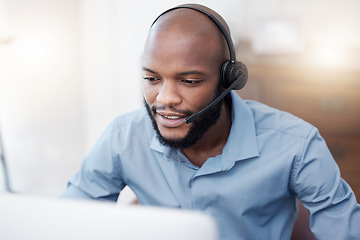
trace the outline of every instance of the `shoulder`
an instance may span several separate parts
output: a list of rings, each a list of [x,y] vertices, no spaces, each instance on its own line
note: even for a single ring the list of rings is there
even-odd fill
[[[310,132],[314,130],[314,126],[300,118],[288,112],[282,111],[259,102],[251,100],[244,100],[244,102],[251,112],[253,116],[255,127],[257,132],[262,131],[276,131],[280,133],[305,138],[307,138]]]

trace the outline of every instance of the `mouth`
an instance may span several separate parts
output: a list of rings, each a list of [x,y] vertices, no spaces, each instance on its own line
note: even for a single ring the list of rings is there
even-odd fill
[[[185,118],[186,120],[187,115],[177,113],[158,111],[155,112],[158,124],[164,127],[169,128],[174,128],[179,127],[183,124],[185,123]]]
[[[164,116],[162,117],[173,120],[179,119],[182,117],[176,116],[175,116],[161,115]]]

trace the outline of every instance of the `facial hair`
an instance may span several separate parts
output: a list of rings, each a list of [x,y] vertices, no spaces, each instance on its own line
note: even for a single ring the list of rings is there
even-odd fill
[[[155,107],[150,108],[144,98],[144,101],[147,111],[152,123],[154,129],[157,135],[159,141],[162,145],[174,148],[184,149],[188,148],[192,146],[199,141],[208,130],[212,126],[217,122],[220,116],[224,100],[222,100],[214,106],[193,122],[193,124],[188,131],[185,137],[180,139],[168,139],[162,136],[154,117],[156,109]],[[213,101],[220,96],[223,90],[221,82],[219,83],[215,92],[214,91],[214,96],[212,100],[200,109],[205,107]],[[186,112],[189,117],[194,113],[190,112]]]

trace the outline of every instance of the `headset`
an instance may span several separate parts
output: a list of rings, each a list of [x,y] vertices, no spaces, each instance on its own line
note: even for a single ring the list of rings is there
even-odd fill
[[[157,17],[151,26],[163,15],[171,11],[182,8],[195,10],[206,15],[219,29],[223,35],[227,43],[229,49],[230,55],[230,59],[224,62],[221,68],[220,73],[220,80],[222,84],[226,90],[216,99],[206,107],[200,111],[196,113],[185,119],[185,122],[188,124],[192,122],[201,115],[220,101],[232,90],[238,90],[242,89],[245,85],[247,81],[248,77],[248,72],[246,66],[241,62],[236,60],[236,56],[233,43],[229,34],[223,24],[213,15],[209,13],[202,9],[196,7],[183,5],[172,8],[165,11]]]

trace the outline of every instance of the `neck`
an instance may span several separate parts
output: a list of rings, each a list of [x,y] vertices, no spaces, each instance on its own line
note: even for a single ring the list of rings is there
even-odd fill
[[[193,146],[189,148],[181,150],[185,156],[195,165],[201,167],[206,160],[211,157],[214,157],[222,153],[222,151],[227,141],[230,132],[231,126],[231,113],[230,106],[224,102],[222,108],[220,116],[217,122],[212,126],[210,128],[198,142]]]

